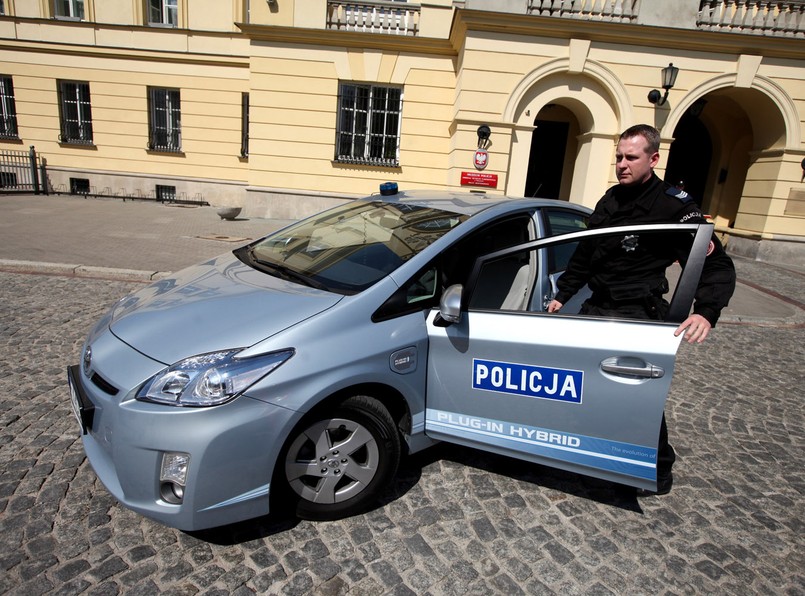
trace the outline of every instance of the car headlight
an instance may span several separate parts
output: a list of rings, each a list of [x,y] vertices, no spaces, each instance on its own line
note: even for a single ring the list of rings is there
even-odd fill
[[[237,355],[241,350],[232,350],[198,355],[183,360],[161,371],[144,384],[135,397],[139,400],[179,406],[212,406],[219,405],[233,399],[286,361],[295,353],[292,349],[238,360]]]

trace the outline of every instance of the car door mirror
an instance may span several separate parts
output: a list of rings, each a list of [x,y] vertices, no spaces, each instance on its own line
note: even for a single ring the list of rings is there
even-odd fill
[[[435,324],[442,326],[446,326],[450,324],[459,323],[461,319],[461,307],[463,288],[462,284],[456,284],[448,287],[442,295],[440,302],[439,314],[436,319]]]

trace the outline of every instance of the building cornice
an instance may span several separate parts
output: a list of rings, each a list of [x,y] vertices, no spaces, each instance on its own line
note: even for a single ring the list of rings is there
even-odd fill
[[[491,32],[502,34],[571,39],[584,39],[600,43],[674,49],[679,50],[731,54],[754,54],[770,57],[801,60],[805,58],[805,44],[802,39],[666,27],[518,14],[460,9],[455,10],[450,39],[456,51],[460,50],[468,33],[472,31]]]
[[[194,52],[180,52],[165,50],[135,50],[128,48],[122,48],[102,46],[89,46],[82,44],[69,44],[50,42],[30,42],[6,39],[0,39],[0,49],[5,50],[18,51],[22,50],[38,53],[93,57],[101,56],[111,58],[151,62],[163,62],[193,64],[212,66],[242,67],[248,69],[250,64],[248,56],[202,54]]]
[[[100,56],[143,61],[176,62],[210,65],[222,65],[249,68],[248,46],[244,45],[244,54],[224,54],[220,52],[203,52],[189,49],[183,50],[156,48],[133,48],[129,46],[115,46],[96,43],[91,44],[76,42],[30,39],[15,37],[0,37],[0,48],[15,51],[24,50],[32,52],[81,56]],[[50,26],[54,25],[90,29],[94,31],[106,30],[130,33],[145,32],[151,33],[157,31],[161,34],[166,35],[189,37],[207,37],[219,39],[240,40],[245,44],[244,35],[238,32],[227,32],[199,31],[175,28],[157,28],[134,25],[125,25],[53,19],[10,17],[3,17],[2,20],[12,20],[16,25],[20,23]]]
[[[344,47],[349,48],[371,49],[412,54],[421,54],[455,56],[456,52],[450,40],[415,36],[406,36],[322,29],[260,25],[235,23],[246,36],[253,41],[269,41],[278,43]]]

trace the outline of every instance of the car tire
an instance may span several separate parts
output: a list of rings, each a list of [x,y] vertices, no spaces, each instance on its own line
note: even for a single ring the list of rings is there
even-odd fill
[[[282,483],[283,493],[290,498],[297,517],[310,520],[331,520],[350,516],[362,511],[372,504],[380,491],[387,486],[396,473],[401,453],[401,441],[392,417],[380,401],[368,396],[353,396],[341,402],[332,410],[320,409],[317,414],[305,419],[290,436],[278,462],[276,479]]]

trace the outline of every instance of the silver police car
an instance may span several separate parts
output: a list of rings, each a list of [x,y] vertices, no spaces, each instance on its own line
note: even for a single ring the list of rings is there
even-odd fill
[[[292,506],[296,515],[309,519],[331,519],[354,514],[370,506],[394,476],[401,457],[444,440],[649,490],[656,487],[657,435],[680,341],[673,332],[688,313],[713,226],[691,224],[634,226],[586,231],[588,209],[564,202],[454,192],[397,192],[394,184],[384,184],[380,194],[344,204],[291,225],[256,242],[152,284],[117,302],[87,336],[80,363],[68,369],[69,388],[88,460],[102,483],[122,505],[167,525],[191,532],[268,514],[271,503]],[[681,234],[690,240],[691,252],[679,280],[666,321],[609,320],[576,315],[583,294],[565,306],[561,315],[544,312],[577,242],[608,235]]]

